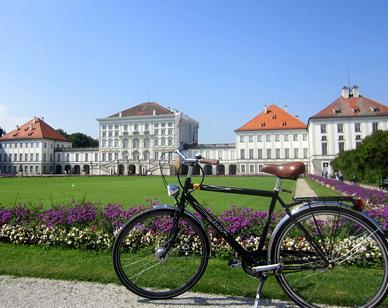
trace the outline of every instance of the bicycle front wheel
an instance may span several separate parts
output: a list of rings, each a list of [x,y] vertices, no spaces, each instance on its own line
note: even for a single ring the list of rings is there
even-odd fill
[[[179,219],[178,226],[175,217],[178,210],[167,208],[149,210],[140,214],[131,220],[123,227],[115,241],[113,249],[113,261],[115,270],[121,282],[130,290],[140,296],[152,299],[164,299],[174,297],[188,290],[199,280],[206,268],[210,251],[210,245],[206,234],[202,226],[192,217],[186,213]]]
[[[298,304],[304,307],[323,307],[327,305],[333,305],[357,307],[375,307],[384,300],[387,293],[388,267],[387,242],[382,232],[362,214],[343,207],[324,205],[303,209],[292,218],[288,218],[274,236],[271,252],[272,263],[282,263],[283,267],[277,276],[278,281],[289,296]]]

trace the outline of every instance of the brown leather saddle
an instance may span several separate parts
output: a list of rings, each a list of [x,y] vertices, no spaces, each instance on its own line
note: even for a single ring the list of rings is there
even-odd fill
[[[278,164],[272,164],[266,165],[262,168],[262,172],[264,172],[272,174],[282,179],[291,179],[296,180],[301,173],[302,175],[305,171],[305,167],[304,163],[300,162],[290,162],[292,163]]]

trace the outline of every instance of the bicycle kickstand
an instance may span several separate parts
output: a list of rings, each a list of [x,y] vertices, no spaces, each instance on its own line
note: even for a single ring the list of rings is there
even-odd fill
[[[268,304],[267,300],[264,299],[262,295],[263,288],[264,284],[268,277],[268,275],[265,271],[260,277],[259,284],[255,301],[254,306],[254,308],[259,308],[259,305],[262,304]],[[270,301],[269,299],[268,301]]]

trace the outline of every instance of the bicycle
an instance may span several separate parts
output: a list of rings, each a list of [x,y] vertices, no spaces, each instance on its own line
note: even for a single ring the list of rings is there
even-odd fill
[[[201,219],[217,231],[236,253],[240,259],[242,269],[250,276],[256,277],[260,279],[255,304],[256,308],[262,300],[262,290],[268,275],[273,274],[287,295],[297,304],[304,307],[323,307],[321,293],[334,294],[329,299],[329,304],[363,307],[374,307],[383,301],[387,294],[388,284],[388,246],[384,233],[372,219],[361,213],[362,203],[350,197],[330,197],[298,198],[288,205],[280,197],[280,192],[292,192],[282,188],[282,179],[296,179],[305,172],[305,165],[300,162],[264,166],[263,171],[276,176],[276,183],[273,191],[242,188],[205,185],[202,166],[202,181],[198,184],[192,183],[193,168],[203,163],[214,165],[218,164],[218,160],[205,159],[200,155],[187,159],[182,152],[192,146],[187,144],[172,152],[179,155],[181,162],[178,172],[179,185],[169,185],[163,173],[163,166],[161,162],[162,177],[169,195],[175,199],[175,205],[158,205],[135,216],[126,223],[117,234],[113,249],[113,261],[116,274],[125,287],[137,295],[151,299],[167,299],[182,294],[196,284],[206,269],[211,252],[210,240],[203,223],[193,213],[185,210],[189,204]],[[192,195],[197,191],[206,191],[259,196],[270,198],[268,213],[257,248],[253,251],[249,251],[240,244],[213,214],[209,213]],[[270,234],[270,223],[277,201],[285,211],[285,215]],[[183,183],[179,175],[183,166],[187,166],[187,174]]]

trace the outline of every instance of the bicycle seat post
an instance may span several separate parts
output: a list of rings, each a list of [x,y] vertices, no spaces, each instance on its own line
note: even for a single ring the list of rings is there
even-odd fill
[[[281,189],[282,179],[278,177],[277,178],[274,190],[276,191],[280,191]]]

